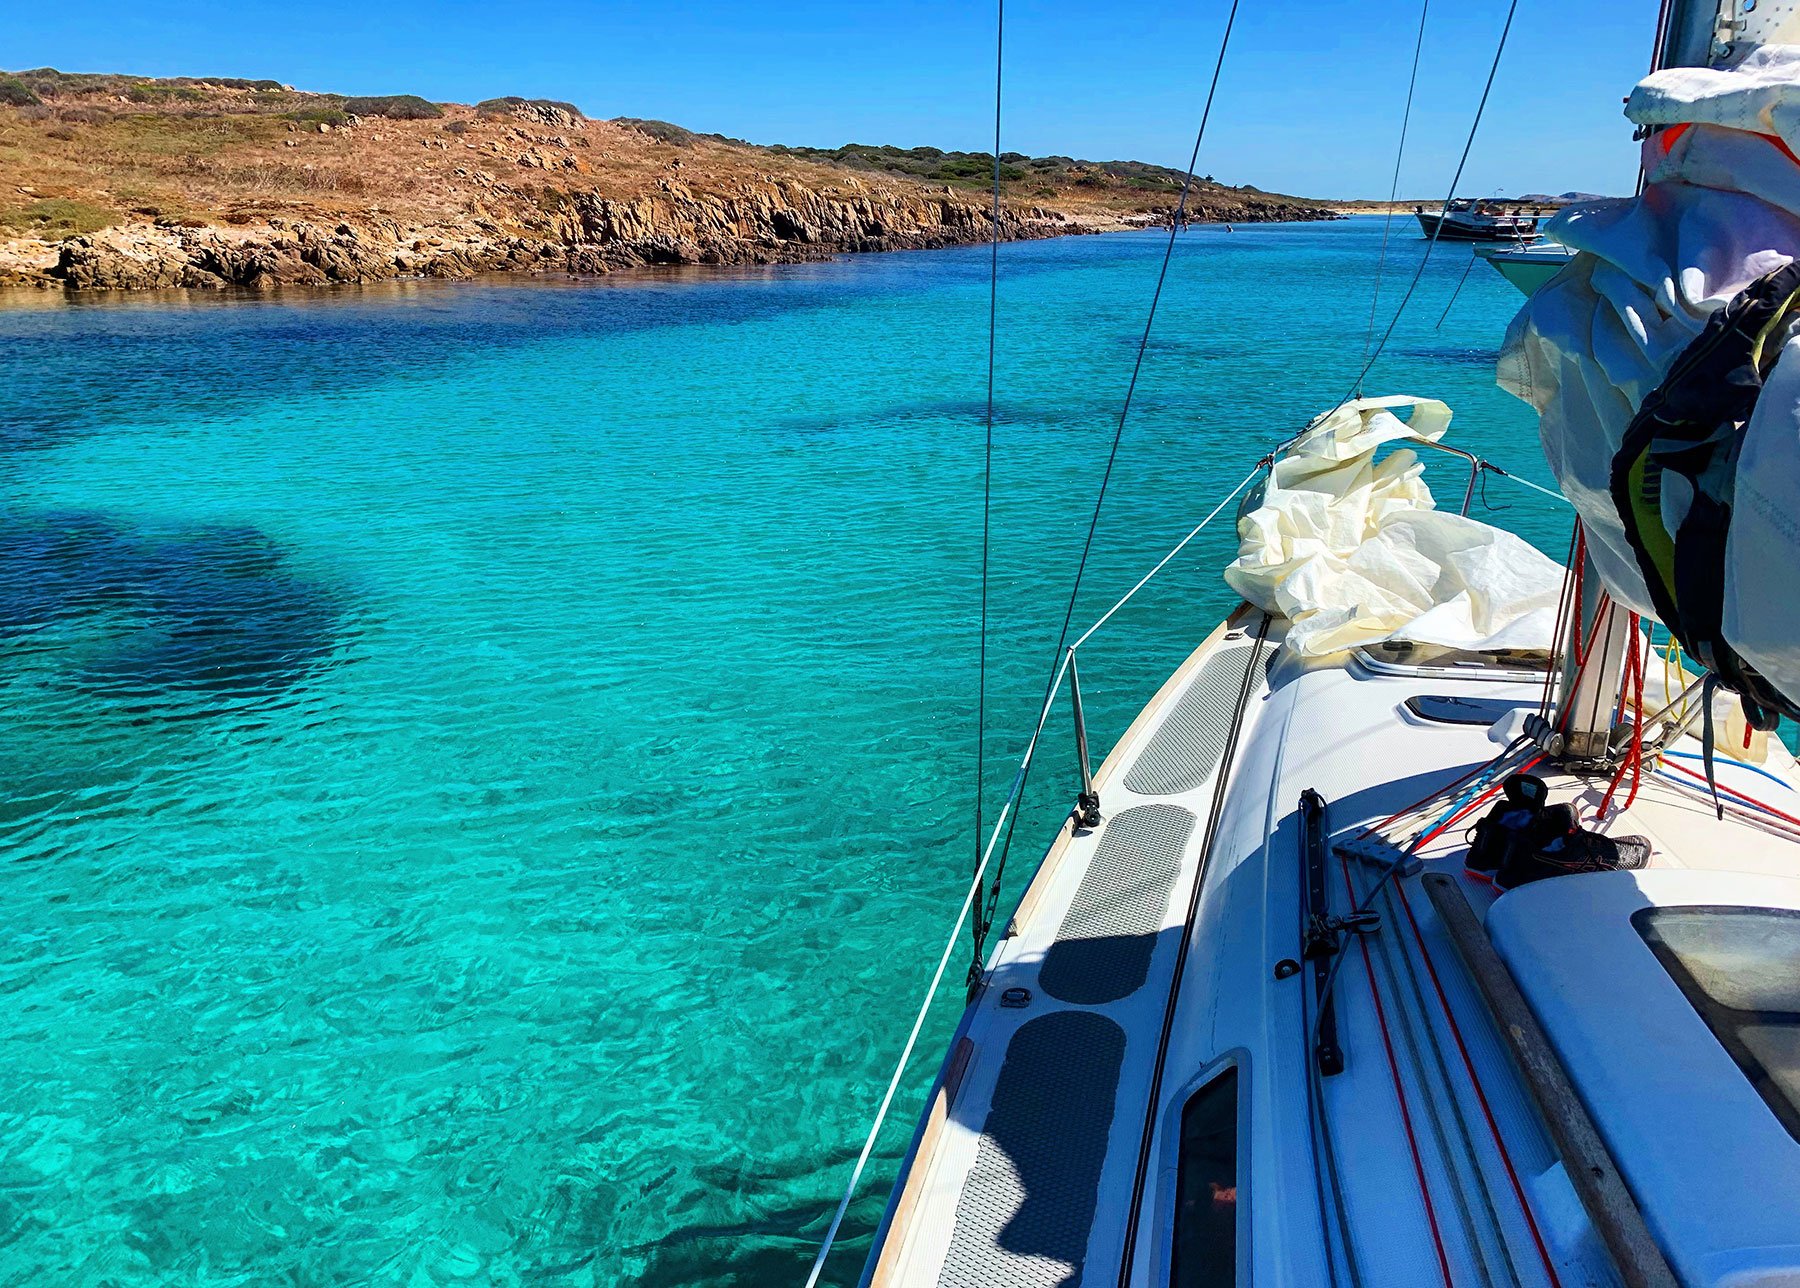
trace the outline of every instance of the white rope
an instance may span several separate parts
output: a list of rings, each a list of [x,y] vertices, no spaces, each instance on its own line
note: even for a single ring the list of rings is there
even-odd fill
[[[1019,792],[1026,768],[1030,763],[1068,667],[1067,654],[1056,674],[1033,733],[993,829],[925,995],[844,1192],[805,1282],[806,1288],[816,1287],[906,1070],[944,974],[955,950],[975,898],[982,889],[982,879]]]
[[[1496,474],[1500,477],[1524,486],[1565,504],[1572,505],[1570,501],[1561,493],[1496,467],[1489,467],[1489,472]]]
[[[1265,467],[1266,461],[1257,464],[1212,511],[1208,514],[1135,585],[1100,618],[1072,645],[1070,649],[1078,649],[1108,621],[1201,532],[1234,499],[1242,492]]]

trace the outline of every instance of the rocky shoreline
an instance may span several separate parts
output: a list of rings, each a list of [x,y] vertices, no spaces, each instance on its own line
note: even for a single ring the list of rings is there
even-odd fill
[[[658,265],[735,266],[817,260],[837,255],[985,243],[994,233],[991,199],[953,153],[868,149],[830,162],[636,119],[597,121],[549,100],[501,99],[475,105],[433,104],[404,95],[367,101],[304,93],[269,82],[154,81],[40,71],[17,74],[14,95],[41,101],[0,106],[0,130],[24,162],[0,202],[0,284],[80,292],[316,286],[509,272],[587,276]],[[1010,179],[999,213],[999,237],[1017,240],[1168,224],[1183,176],[1139,163],[1095,163],[1007,156]],[[1191,219],[1236,222],[1336,218],[1337,210],[1280,195],[1217,184],[1208,177],[1191,185]]]
[[[0,283],[80,291],[251,288],[365,283],[404,278],[459,278],[488,273],[596,275],[624,269],[664,265],[734,266],[803,262],[842,254],[940,248],[986,242],[991,235],[991,208],[947,189],[928,194],[866,186],[863,192],[820,191],[794,182],[747,184],[734,196],[696,194],[678,182],[666,182],[659,192],[634,199],[610,199],[591,192],[571,193],[545,229],[519,233],[482,218],[422,224],[368,215],[327,223],[272,217],[256,226],[187,226],[173,221],[126,225],[52,243],[23,240],[0,244]],[[1168,224],[1166,215],[1106,220],[1082,219],[1051,208],[1001,208],[1001,237],[1008,241]],[[1214,219],[1244,222],[1335,217],[1335,210],[1297,206],[1205,212]]]

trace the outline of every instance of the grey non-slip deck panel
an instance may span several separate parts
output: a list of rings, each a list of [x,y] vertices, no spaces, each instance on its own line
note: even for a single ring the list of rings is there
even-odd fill
[[[1100,841],[1039,972],[1039,985],[1048,994],[1071,1003],[1094,1005],[1108,1003],[1130,995],[1145,984],[1156,942],[1185,847],[1197,821],[1192,812],[1174,804],[1154,803],[1125,809],[1105,822]]]
[[[1059,1011],[1028,1021],[1013,1036],[1000,1069],[974,1164],[958,1202],[950,1245],[938,1280],[939,1288],[1079,1288],[1094,1215],[1126,1040],[1124,1031],[1111,1019],[1089,1012]]]
[[[1176,795],[1203,785],[1217,765],[1229,736],[1236,700],[1243,683],[1246,666],[1252,664],[1257,668],[1252,684],[1261,682],[1265,675],[1269,650],[1253,644],[1222,648],[1208,658],[1123,779],[1125,787],[1137,795]]]

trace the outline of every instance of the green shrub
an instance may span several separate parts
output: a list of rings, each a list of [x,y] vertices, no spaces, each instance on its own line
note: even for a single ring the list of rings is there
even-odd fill
[[[68,199],[42,199],[23,206],[0,210],[0,225],[49,240],[58,240],[74,235],[93,232],[117,222],[118,214],[107,208]]]
[[[0,104],[18,107],[41,105],[42,99],[25,82],[14,76],[0,77]]]
[[[416,95],[402,94],[397,95],[351,97],[344,100],[342,106],[344,112],[358,116],[377,117],[399,120],[423,120],[440,118],[445,114],[438,106]]]
[[[52,68],[38,68],[17,73],[17,78],[39,95],[52,96],[106,91],[116,93],[121,92],[133,79],[114,74],[90,74],[64,73]]]
[[[243,90],[272,91],[281,91],[284,87],[280,82],[269,79],[251,79],[235,77],[176,77],[170,78],[173,83],[184,85],[209,85],[223,88]]]
[[[347,124],[348,118],[346,111],[333,107],[316,107],[297,110],[283,114],[283,119],[291,120],[302,124],[314,125],[322,123],[337,127]]]
[[[126,95],[134,102],[148,104],[204,101],[204,93],[191,85],[162,82],[141,82],[131,86]]]
[[[557,100],[539,99],[526,99],[515,95],[486,99],[476,104],[476,112],[486,115],[509,115],[517,107],[534,107],[564,111],[579,120],[586,119],[581,110],[571,103]]]
[[[694,132],[665,121],[622,117],[614,119],[613,123],[636,131],[654,140],[679,146],[691,145],[696,137]]]

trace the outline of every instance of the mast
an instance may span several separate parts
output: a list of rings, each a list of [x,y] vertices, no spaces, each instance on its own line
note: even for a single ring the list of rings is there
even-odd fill
[[[1559,704],[1541,741],[1559,760],[1604,765],[1613,760],[1625,653],[1630,641],[1630,614],[1605,598],[1605,587],[1590,558],[1585,556],[1579,571],[1578,612],[1572,612],[1561,646],[1562,665]],[[1672,67],[1731,67],[1742,61],[1753,49],[1766,44],[1800,44],[1800,0],[1665,0],[1658,27],[1652,71]]]
[[[1800,4],[1794,0],[1668,0],[1660,30],[1655,69],[1680,66],[1728,67],[1740,61],[1749,51],[1763,44],[1800,43]]]

